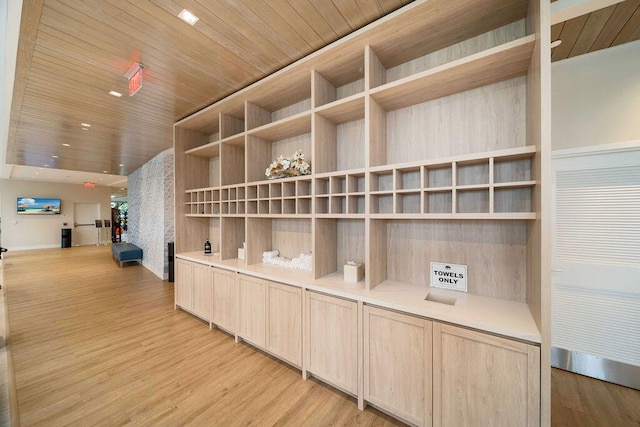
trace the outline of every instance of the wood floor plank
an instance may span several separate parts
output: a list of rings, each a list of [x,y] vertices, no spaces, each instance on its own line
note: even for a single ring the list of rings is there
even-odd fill
[[[209,330],[208,324],[182,311],[173,311],[173,285],[163,281],[141,266],[120,267],[112,260],[109,246],[7,252],[3,264],[9,311],[19,408],[22,426],[80,425],[139,426],[177,425],[204,426],[314,426],[318,425],[365,426],[398,426],[402,423],[370,407],[363,411],[358,411],[356,399],[336,390],[317,379],[302,380],[300,371],[244,343],[236,344],[231,335],[217,329]],[[554,369],[552,375],[552,426],[640,426],[640,392]]]
[[[552,369],[552,425],[559,427],[594,426],[640,427],[640,391],[594,379],[558,369]]]
[[[8,253],[4,265],[16,370],[16,381],[22,425],[204,425],[308,425],[338,422],[342,425],[403,425],[371,407],[361,413],[355,400],[314,379],[303,381],[300,371],[244,343],[236,344],[230,334],[217,330],[209,331],[208,324],[182,311],[173,311],[173,285],[159,279],[142,266],[119,267],[112,259],[109,246],[86,247]]]

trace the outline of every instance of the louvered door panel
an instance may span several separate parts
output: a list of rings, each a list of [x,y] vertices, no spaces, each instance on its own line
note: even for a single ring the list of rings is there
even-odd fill
[[[552,346],[640,367],[640,149],[616,153],[595,154],[555,160],[555,173],[554,262],[552,308]]]
[[[556,256],[561,259],[588,263],[592,262],[614,264],[637,264],[640,259],[640,166],[628,166],[628,167],[581,170],[577,171],[558,171],[556,178]]]

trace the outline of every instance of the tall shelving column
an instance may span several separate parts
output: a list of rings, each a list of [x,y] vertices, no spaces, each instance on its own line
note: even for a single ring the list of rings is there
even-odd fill
[[[387,278],[387,244],[386,227],[377,220],[371,220],[372,206],[373,201],[371,194],[372,185],[369,170],[371,166],[381,164],[386,148],[386,112],[371,98],[370,89],[384,84],[386,71],[371,46],[367,45],[365,49],[365,131],[367,170],[365,181],[367,195],[366,200],[366,214],[367,212],[365,243],[367,257],[365,265],[365,283],[367,289],[372,289]]]
[[[365,195],[364,182],[366,161],[363,155],[366,146],[364,126],[364,55],[362,50],[335,61],[332,68],[323,65],[313,69],[311,73],[312,87],[312,102],[314,109],[312,129],[313,141],[313,206],[314,278],[328,277],[336,281],[342,281],[343,265],[348,261],[364,262],[366,257],[364,244],[365,226]]]
[[[186,155],[185,151],[208,144],[207,135],[196,131],[175,126],[174,131],[174,144],[175,150],[174,171],[176,175],[175,186],[175,240],[176,244],[175,249],[176,253],[186,252],[200,249],[198,242],[202,241],[202,236],[209,235],[209,223],[207,218],[196,219],[187,217],[185,210],[187,196],[186,191],[190,189],[209,187],[209,160],[204,157]],[[177,178],[180,173],[180,179]]]
[[[551,425],[551,246],[552,213],[551,204],[552,199],[551,184],[551,118],[550,114],[551,100],[551,33],[551,14],[549,2],[542,0],[531,0],[529,4],[528,17],[526,24],[528,32],[536,35],[536,42],[533,51],[527,85],[527,131],[529,138],[529,144],[537,147],[531,179],[538,181],[538,185],[534,188],[532,198],[532,209],[539,214],[537,219],[528,223],[528,237],[531,242],[527,248],[527,257],[532,263],[527,272],[527,303],[541,334],[540,368],[541,374],[540,389],[541,425]]]
[[[286,236],[299,240],[313,251],[313,273],[299,280],[340,286],[342,263],[351,258],[366,263],[365,289],[425,284],[428,260],[467,263],[473,276],[469,295],[527,305],[541,336],[541,422],[548,425],[550,384],[549,353],[550,343],[549,260],[550,198],[549,38],[549,4],[543,0],[516,3],[508,0],[435,0],[415,3],[177,123],[174,128],[176,184],[176,254],[201,250],[204,237],[217,233],[224,263],[239,270],[261,262],[262,251],[287,241]],[[301,147],[313,166],[310,178],[266,182],[262,171],[279,154],[287,155]],[[237,250],[247,240],[247,262],[236,262]],[[310,142],[299,148],[296,138],[308,132]]]

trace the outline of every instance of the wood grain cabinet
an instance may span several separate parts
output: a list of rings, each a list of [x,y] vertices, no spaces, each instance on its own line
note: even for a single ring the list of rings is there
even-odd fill
[[[302,367],[302,292],[300,288],[264,280],[249,276],[240,275],[238,282],[240,299],[239,308],[238,336],[256,346],[298,367]]]
[[[181,259],[177,259],[175,267],[174,300],[174,304],[175,308],[179,307],[190,312],[193,305],[193,274],[192,263]]]
[[[263,280],[249,276],[243,275],[239,275],[238,282],[239,291],[238,324],[238,336],[260,348],[265,348],[266,322],[265,284]]]
[[[265,280],[267,304],[266,345],[266,350],[298,367],[302,367],[302,292],[301,288],[281,284]]]
[[[221,328],[231,333],[235,333],[236,329],[236,273],[226,270],[217,268],[213,268],[213,308],[212,323]]]
[[[207,321],[211,321],[213,297],[212,269],[210,266],[178,259],[176,263],[175,302],[175,306],[191,313]]]
[[[540,352],[538,347],[519,342],[444,324],[434,323],[433,331],[434,339],[433,411],[434,425],[439,426],[483,425],[488,426],[540,426]]]
[[[364,306],[364,399],[371,404],[411,423],[420,426],[432,426],[432,322],[424,319],[370,306]]]
[[[193,283],[193,313],[197,316],[207,321],[211,321],[213,301],[213,280],[212,267],[205,265],[193,263],[192,267]]]
[[[357,395],[358,391],[358,311],[357,302],[308,291],[305,298],[306,319],[305,326],[305,357],[306,371],[349,393]]]
[[[422,426],[459,426],[466,425],[501,426],[539,426],[540,384],[540,356],[539,347],[508,339],[371,306],[364,306],[364,399],[369,403],[412,424]]]

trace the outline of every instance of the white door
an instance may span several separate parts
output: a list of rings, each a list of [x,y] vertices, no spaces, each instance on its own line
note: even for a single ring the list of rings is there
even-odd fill
[[[73,246],[94,245],[98,244],[98,231],[95,225],[95,220],[100,218],[100,204],[80,203],[74,203],[74,227],[72,237]]]
[[[613,151],[591,151],[575,154],[564,152],[554,153],[553,170],[554,218],[552,292],[552,344],[555,353],[560,353],[555,349],[563,349],[569,362],[579,366],[568,369],[598,378],[633,386],[625,381],[624,374],[619,381],[606,372],[612,367],[635,371],[634,367],[640,367],[640,143],[624,145]]]

